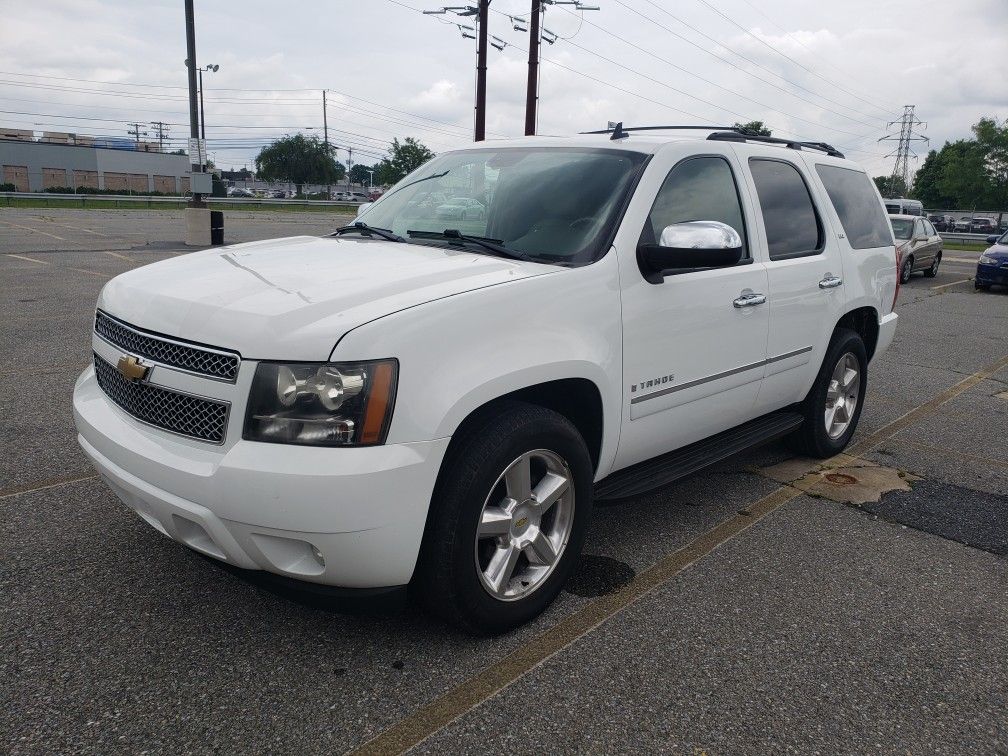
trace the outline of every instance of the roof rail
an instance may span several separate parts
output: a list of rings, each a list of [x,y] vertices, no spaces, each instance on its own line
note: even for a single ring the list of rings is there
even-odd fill
[[[611,140],[624,138],[634,131],[683,130],[698,130],[711,131],[707,140],[744,142],[751,141],[774,144],[782,144],[791,149],[799,150],[803,148],[821,151],[831,156],[841,158],[845,157],[841,152],[827,143],[793,140],[769,136],[763,136],[742,128],[733,126],[687,125],[639,126],[624,127],[621,121],[612,128],[581,132],[581,134],[591,135],[612,133]]]

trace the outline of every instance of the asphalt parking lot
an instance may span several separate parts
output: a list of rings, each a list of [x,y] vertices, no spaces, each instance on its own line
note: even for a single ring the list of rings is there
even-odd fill
[[[77,446],[69,407],[72,384],[88,360],[94,302],[104,281],[125,270],[183,253],[181,214],[171,211],[0,210],[0,254],[3,435],[0,471],[0,581],[3,645],[0,654],[0,748],[9,753],[151,752],[450,752],[888,753],[919,754],[1008,753],[1008,291],[975,292],[970,279],[978,253],[948,252],[936,279],[915,276],[900,294],[898,332],[892,349],[871,365],[865,410],[849,453],[822,465],[794,458],[782,444],[768,445],[642,499],[598,506],[581,568],[558,602],[532,625],[492,640],[466,637],[414,611],[385,615],[344,614],[270,592],[165,539],[121,505],[97,478]],[[349,220],[319,213],[253,213],[228,215],[228,241],[325,232]]]

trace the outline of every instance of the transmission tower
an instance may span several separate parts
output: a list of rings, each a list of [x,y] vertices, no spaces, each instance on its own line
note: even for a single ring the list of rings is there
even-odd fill
[[[911,157],[915,160],[918,158],[911,145],[914,141],[928,142],[928,138],[917,130],[926,129],[927,124],[916,118],[914,111],[915,105],[905,105],[901,120],[889,122],[887,128],[899,125],[900,129],[899,136],[892,134],[882,137],[877,141],[898,141],[897,148],[884,157],[896,157],[893,170],[889,182],[889,193],[894,196],[897,194],[897,179],[902,180],[902,186],[909,190],[909,161]]]

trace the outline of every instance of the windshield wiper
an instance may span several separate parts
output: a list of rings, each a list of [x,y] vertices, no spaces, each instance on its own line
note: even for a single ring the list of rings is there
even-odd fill
[[[476,236],[463,235],[456,229],[446,229],[442,232],[408,230],[407,234],[410,238],[427,239],[445,239],[452,241],[475,244],[489,251],[498,256],[519,260],[527,259],[525,255],[503,246],[503,240]]]
[[[406,242],[407,240],[389,230],[373,227],[359,221],[336,230],[335,235],[339,235],[356,231],[367,237],[376,236],[390,241],[401,242]]]

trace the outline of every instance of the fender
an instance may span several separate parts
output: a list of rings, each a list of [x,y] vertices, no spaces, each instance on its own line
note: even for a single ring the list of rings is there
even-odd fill
[[[616,255],[611,252],[593,264],[576,268],[557,268],[554,274],[520,279],[510,283],[472,291],[390,314],[348,332],[335,347],[331,360],[399,359],[399,382],[388,443],[400,443],[449,437],[472,411],[498,397],[538,383],[567,378],[584,378],[595,384],[603,401],[603,433],[597,472],[604,475],[612,465],[619,436],[621,408],[622,334]]]

